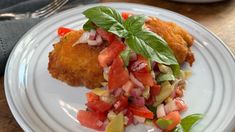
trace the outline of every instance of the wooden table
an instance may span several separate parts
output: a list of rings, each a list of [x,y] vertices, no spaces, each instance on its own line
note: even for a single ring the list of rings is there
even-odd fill
[[[225,42],[232,51],[234,54],[235,52],[235,36],[234,38],[235,32],[235,0],[228,0],[224,2],[219,3],[207,4],[188,4],[182,3],[172,2],[165,0],[122,0],[124,1],[129,2],[140,3],[150,5],[167,9],[177,12],[191,18],[205,26],[213,32]],[[0,131],[3,132],[8,132],[10,131],[15,132],[22,131],[22,130],[17,123],[11,113],[7,104],[6,99],[4,93],[4,85],[3,80],[4,76],[0,77]],[[121,0],[102,0],[102,2],[114,2],[121,1]]]

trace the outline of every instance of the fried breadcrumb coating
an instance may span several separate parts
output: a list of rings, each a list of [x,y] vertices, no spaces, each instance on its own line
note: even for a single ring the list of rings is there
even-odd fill
[[[59,43],[54,44],[54,49],[53,51],[49,53],[49,60],[48,69],[51,75],[55,78],[67,83],[68,84],[74,86],[84,85],[89,88],[99,87],[101,82],[103,81],[103,75],[102,68],[99,66],[97,57],[99,53],[103,48],[101,47],[94,47],[89,46],[86,44],[78,44],[74,46],[71,46],[79,39],[83,32],[83,30],[78,30],[80,31],[73,31],[67,34],[63,37],[61,39]]]
[[[193,44],[193,37],[185,30],[181,27],[172,22],[167,22],[154,17],[149,17],[149,19],[145,22],[145,26],[155,33],[162,37],[168,44],[169,46],[172,50],[176,57],[177,61],[181,64],[185,62],[186,60],[191,66],[194,61],[194,56],[191,51],[190,48]]]

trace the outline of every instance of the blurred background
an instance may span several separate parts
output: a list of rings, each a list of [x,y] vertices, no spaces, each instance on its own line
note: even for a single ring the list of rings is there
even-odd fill
[[[226,43],[226,44],[234,54],[235,52],[235,1],[233,0],[173,0],[123,0],[70,0],[60,11],[74,7],[88,4],[92,3],[105,2],[128,2],[133,3],[144,4],[162,8],[170,10],[179,13],[188,17],[194,20],[203,25],[214,33]],[[0,132],[18,132],[22,131],[12,115],[7,104],[6,99],[4,93],[4,66],[10,52],[14,45],[23,34],[34,25],[40,21],[45,18],[38,19],[12,20],[4,21],[0,20]],[[0,13],[7,13],[11,12],[18,13],[31,12],[48,4],[54,0],[0,0]],[[15,28],[14,26],[20,26],[22,30],[14,31],[19,27]],[[13,33],[15,37],[11,37]]]

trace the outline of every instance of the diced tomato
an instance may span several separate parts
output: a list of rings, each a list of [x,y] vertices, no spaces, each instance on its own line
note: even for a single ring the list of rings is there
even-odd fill
[[[154,96],[150,96],[146,101],[146,105],[153,105],[153,104],[155,101],[155,97]]]
[[[151,74],[149,69],[148,68],[148,64],[146,59],[145,59],[139,55],[138,54],[137,60],[133,62],[132,61],[129,67],[128,67],[131,72],[132,70],[133,75],[140,81],[145,85],[148,86],[153,86],[155,81],[154,80]]]
[[[126,82],[122,87],[122,88],[125,92],[129,94],[132,89],[134,88],[135,84],[131,81],[130,80]]]
[[[113,61],[116,57],[117,55],[118,57],[119,53],[125,49],[125,46],[122,41],[118,40],[113,41],[107,48],[106,48],[102,50],[98,56],[98,60],[101,67],[105,67],[111,65]]]
[[[148,72],[149,71],[147,61],[146,59],[139,55],[137,55],[137,60],[130,63],[129,67],[128,67],[130,71],[135,72]]]
[[[154,115],[147,107],[143,106],[139,107],[141,106],[132,105],[128,105],[130,106],[128,107],[131,112],[135,115],[143,117],[150,119],[153,119],[154,117]]]
[[[125,20],[129,17],[133,15],[133,13],[127,12],[122,12],[121,14],[123,19]]]
[[[147,105],[152,105],[155,101],[155,96],[158,95],[159,95],[161,89],[160,85],[155,84],[155,86],[154,84],[151,88],[150,86],[150,96],[146,102]]]
[[[178,98],[176,98],[175,101],[176,105],[178,108],[179,112],[186,111],[188,107],[187,106],[182,99]]]
[[[154,85],[154,81],[152,75],[151,74],[147,72],[145,73],[137,72],[133,72],[133,75],[146,86],[153,86]]]
[[[115,38],[115,35],[109,32],[108,32],[101,28],[99,28],[96,30],[99,35],[105,40],[106,40],[110,43],[115,40],[116,36]]]
[[[178,97],[182,97],[183,95],[183,90],[179,85],[175,90],[175,96]]]
[[[127,97],[122,95],[123,96],[120,96],[116,102],[115,101],[114,108],[115,112],[118,113],[125,109],[128,105],[128,98]]]
[[[99,96],[93,93],[94,92],[89,92],[87,93],[86,94],[87,100],[88,102],[97,101],[99,100]]]
[[[154,86],[150,87],[150,95],[156,97],[154,96],[159,95],[161,88],[161,86],[156,84]]]
[[[112,104],[104,102],[105,101],[100,100],[98,101],[89,102],[86,104],[89,110],[100,113],[104,113],[111,109],[112,105]]]
[[[68,33],[74,30],[67,28],[63,27],[59,27],[57,31],[57,34],[62,37],[63,36]]]
[[[167,120],[171,120],[174,122],[168,126],[166,130],[170,131],[171,130],[175,128],[181,121],[181,119],[180,115],[178,111],[176,111],[168,113],[164,118],[163,116],[163,119]]]
[[[77,113],[77,118],[81,125],[86,126],[86,127],[98,130],[102,130],[102,128],[103,122],[105,119],[106,118],[104,114],[99,114],[94,112],[81,110]]]
[[[108,86],[109,90],[118,89],[116,88],[121,88],[129,79],[129,74],[127,70],[126,68],[125,70],[124,64],[122,60],[118,55],[113,62],[110,69],[109,73],[109,77]]]
[[[134,120],[133,113],[129,110],[128,109],[125,115],[128,119],[128,121],[127,125],[128,125],[132,124]]]

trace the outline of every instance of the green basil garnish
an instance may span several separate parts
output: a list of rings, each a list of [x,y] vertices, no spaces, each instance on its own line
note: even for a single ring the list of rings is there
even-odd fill
[[[180,124],[174,129],[174,132],[189,132],[192,127],[197,123],[199,123],[197,122],[203,118],[203,115],[201,114],[193,114],[191,115],[190,115],[182,119]]]
[[[128,30],[129,34],[134,34],[140,31],[142,31],[144,23],[145,23],[146,17],[143,15],[136,15],[129,17],[124,23],[124,27]]]
[[[128,33],[126,29],[125,29],[123,25],[123,21],[121,16],[119,12],[118,12],[114,9],[109,7],[103,6],[99,6],[95,7],[88,9],[82,13],[88,18],[88,19],[94,23],[99,27],[101,27],[110,32],[115,34],[120,37],[125,37]]]
[[[127,66],[129,65],[130,56],[131,50],[128,48],[125,49],[125,50],[120,53],[120,55],[126,67]]]
[[[183,128],[182,128],[181,124],[178,124],[174,130],[173,132],[184,132]]]
[[[161,37],[154,33],[150,31],[144,30],[143,27],[146,17],[142,15],[136,15],[129,17],[124,23],[121,16],[119,12],[112,8],[104,6],[98,6],[86,10],[83,13],[87,18],[97,26],[102,28],[120,37],[125,38],[125,42],[132,50],[146,58],[159,63],[169,65],[178,65],[178,63],[173,53],[166,43]]]
[[[197,122],[203,118],[203,115],[201,114],[194,114],[190,115],[186,117],[181,120],[181,124],[185,132],[188,132],[191,128],[191,127],[197,123]]]
[[[86,31],[89,31],[93,29],[96,29],[96,26],[89,20],[83,25],[83,29]]]
[[[143,48],[141,49],[140,50],[144,51],[142,52],[144,53],[139,53],[142,55],[147,58],[151,58],[150,59],[159,63],[169,65],[173,64],[177,64],[178,66],[178,63],[174,55],[169,47],[168,47],[166,42],[159,36],[154,33],[143,29],[143,30],[138,32],[131,36],[129,37],[134,37],[134,43],[132,40],[132,45],[140,45],[138,46]],[[132,50],[136,51],[140,49],[132,49]],[[140,46],[142,45],[146,45],[144,47]],[[128,46],[130,45],[128,42]]]

